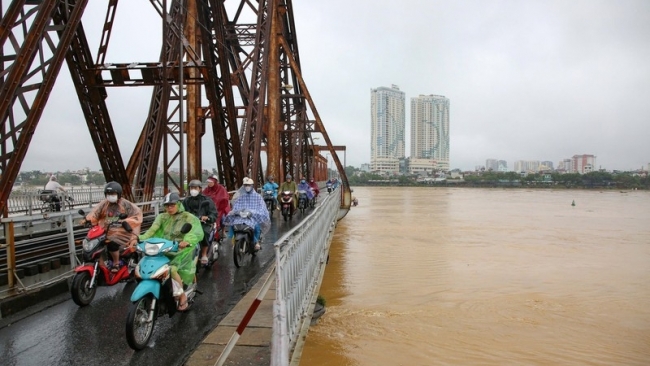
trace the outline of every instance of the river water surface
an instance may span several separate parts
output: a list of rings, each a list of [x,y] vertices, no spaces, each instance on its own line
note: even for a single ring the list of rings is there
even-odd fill
[[[330,365],[650,365],[650,191],[545,190],[506,189],[362,187],[353,191],[359,202],[337,226],[320,292],[326,301],[326,314],[309,330],[300,366]]]

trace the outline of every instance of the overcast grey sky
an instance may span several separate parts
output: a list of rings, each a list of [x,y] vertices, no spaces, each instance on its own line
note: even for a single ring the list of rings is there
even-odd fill
[[[357,166],[370,160],[370,89],[397,84],[406,94],[407,155],[409,151],[410,98],[423,94],[443,95],[450,99],[450,167],[471,170],[491,158],[507,160],[510,170],[515,160],[549,160],[554,163],[577,154],[595,154],[599,168],[628,170],[648,167],[650,156],[650,0],[498,1],[491,0],[461,1],[407,0],[309,1],[293,0],[303,77],[333,143],[347,146],[346,164]],[[64,66],[21,169],[60,170],[88,167],[98,170],[99,164],[67,71]],[[115,30],[111,40],[107,62],[156,61],[160,50],[158,39],[160,21],[147,0],[131,0],[119,3]],[[108,106],[126,164],[147,114],[151,92],[149,88],[109,88]],[[91,0],[84,16],[84,24],[94,55],[101,35],[99,27],[104,17],[104,1]],[[204,169],[216,166],[213,158],[205,156]]]

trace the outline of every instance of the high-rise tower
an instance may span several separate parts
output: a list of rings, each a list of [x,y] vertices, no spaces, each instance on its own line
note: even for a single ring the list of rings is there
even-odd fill
[[[420,95],[419,97],[411,98],[411,145],[410,168],[411,172],[438,170],[448,171],[450,150],[449,141],[449,121],[450,103],[449,99],[443,96],[435,95]]]
[[[371,170],[390,173],[397,173],[399,170],[399,160],[405,158],[405,93],[399,90],[397,84],[390,87],[380,87],[375,89],[371,89]]]

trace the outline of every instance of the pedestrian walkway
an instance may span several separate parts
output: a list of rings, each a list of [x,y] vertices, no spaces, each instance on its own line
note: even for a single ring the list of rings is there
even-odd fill
[[[270,365],[271,359],[271,346],[273,319],[273,306],[276,291],[274,278],[269,289],[232,350],[224,364],[229,366],[240,365]],[[258,295],[266,279],[274,272],[272,267],[268,270],[218,325],[202,342],[196,349],[185,364],[185,366],[214,366],[223,351]]]

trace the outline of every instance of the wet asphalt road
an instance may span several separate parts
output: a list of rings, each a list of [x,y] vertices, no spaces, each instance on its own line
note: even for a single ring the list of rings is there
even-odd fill
[[[220,258],[211,269],[201,271],[198,275],[198,290],[204,293],[198,296],[190,312],[176,314],[171,318],[166,315],[158,319],[148,348],[138,352],[133,351],[128,345],[125,338],[125,322],[130,303],[130,295],[137,284],[131,283],[99,288],[91,305],[79,309],[67,293],[41,305],[41,311],[15,321],[0,330],[0,364],[13,366],[86,365],[166,365],[182,365],[204,338],[228,313],[274,262],[273,243],[301,219],[301,214],[295,215],[291,222],[284,223],[280,214],[277,210],[274,214],[272,227],[265,237],[266,244],[253,261],[238,269],[233,265],[231,245],[222,245]],[[2,319],[5,324],[11,322],[12,318]]]

